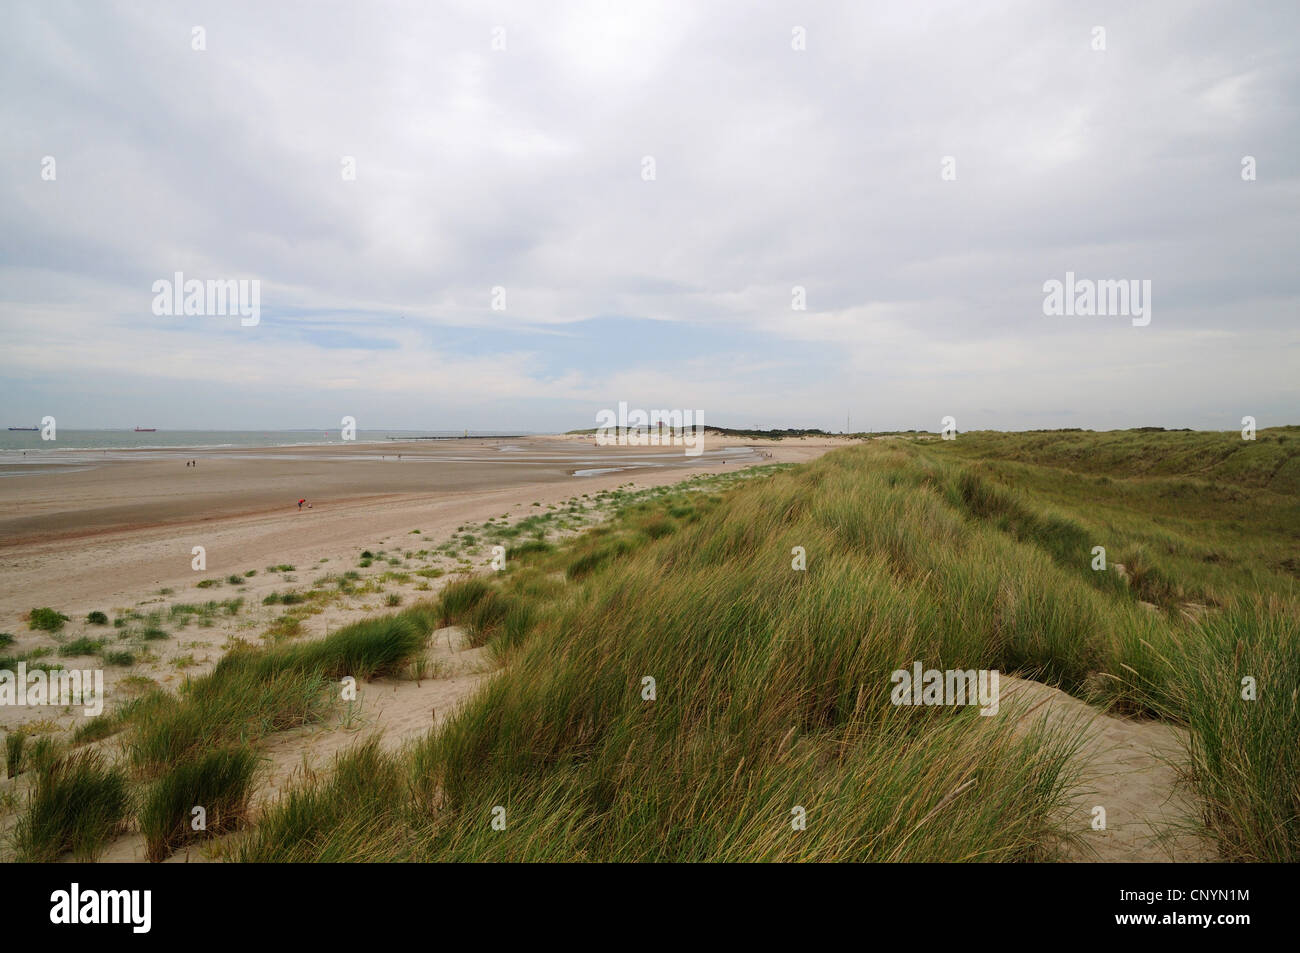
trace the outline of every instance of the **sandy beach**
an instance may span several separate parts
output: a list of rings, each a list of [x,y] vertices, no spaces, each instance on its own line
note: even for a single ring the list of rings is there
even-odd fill
[[[129,608],[167,588],[193,599],[196,581],[276,565],[350,567],[361,549],[381,547],[388,538],[420,529],[423,545],[444,537],[460,525],[623,485],[642,487],[671,483],[697,473],[736,469],[764,462],[797,462],[813,458],[844,441],[829,439],[778,441],[732,440],[710,436],[700,457],[685,457],[680,448],[595,447],[590,436],[549,436],[448,442],[209,451],[117,451],[85,464],[82,452],[66,470],[0,478],[0,630],[15,634],[17,651],[47,643],[46,634],[29,631],[21,616],[36,606],[51,606],[78,620],[88,612]],[[263,575],[250,581],[245,594],[251,602],[284,581]],[[195,546],[205,547],[206,569],[191,568]],[[592,469],[613,471],[582,476],[573,473]],[[301,497],[309,498],[312,508],[297,509]]]
[[[688,457],[678,448],[595,447],[589,437],[563,436],[236,450],[69,451],[70,461],[0,480],[0,629],[15,636],[10,652],[50,651],[65,666],[104,668],[106,711],[111,711],[149,683],[175,689],[187,678],[207,672],[233,644],[256,641],[282,611],[262,601],[273,593],[305,590],[317,576],[352,570],[365,549],[392,553],[434,547],[462,527],[505,516],[514,520],[620,487],[641,489],[762,463],[806,461],[846,442],[834,439],[759,441],[709,437],[703,455]],[[345,723],[282,732],[267,748],[258,805],[328,764],[329,758],[372,732],[381,732],[384,746],[394,748],[442,723],[496,668],[484,649],[466,648],[460,630],[437,632],[425,657],[434,674],[421,680],[381,679],[360,688],[361,713]],[[64,658],[60,645],[79,637],[112,639],[118,630],[86,623],[90,611],[104,611],[109,617],[166,611],[175,605],[241,599],[241,611],[170,633],[131,666],[105,666],[96,658]],[[302,620],[298,638],[319,638],[351,622],[391,610],[385,599],[398,595],[405,604],[434,595],[457,572],[471,567],[444,559],[448,574],[433,578],[416,574],[396,583],[385,560],[364,571],[364,578],[388,577],[376,592],[331,601]],[[0,708],[0,726],[66,737],[86,719],[80,708],[8,707]],[[29,629],[25,616],[40,605],[54,608],[70,618],[58,635]],[[133,831],[114,840],[103,860],[143,861],[145,840]],[[0,782],[0,791],[22,791],[30,778]],[[172,861],[204,860],[203,850],[183,850]],[[206,550],[206,569],[191,568],[196,545]],[[487,557],[479,554],[471,569],[487,571]],[[237,588],[222,579],[251,572]],[[9,814],[0,825],[7,832],[16,817]],[[116,751],[113,738],[95,745]],[[298,510],[302,495],[313,505]],[[403,560],[404,571],[420,563]]]

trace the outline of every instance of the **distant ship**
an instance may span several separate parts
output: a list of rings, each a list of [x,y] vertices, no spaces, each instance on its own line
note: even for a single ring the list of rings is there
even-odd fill
[[[31,427],[9,427],[8,430],[11,431],[38,431],[40,428],[33,426]]]
[[[143,428],[138,426],[134,428],[135,432],[156,432],[156,428]]]

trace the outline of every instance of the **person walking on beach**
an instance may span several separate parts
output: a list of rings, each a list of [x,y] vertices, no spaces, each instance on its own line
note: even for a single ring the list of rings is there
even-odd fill
[[[306,502],[305,498],[298,500],[298,509],[301,510]]]

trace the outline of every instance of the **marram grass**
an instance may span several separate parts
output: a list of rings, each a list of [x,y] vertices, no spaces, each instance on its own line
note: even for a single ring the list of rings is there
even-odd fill
[[[441,729],[395,752],[371,738],[339,757],[332,773],[288,791],[249,825],[232,856],[251,861],[463,860],[468,861],[1030,861],[1056,858],[1088,828],[1068,800],[1083,773],[1080,726],[1024,717],[1010,704],[990,718],[971,708],[909,708],[890,704],[891,672],[899,668],[991,669],[1047,682],[1099,706],[1174,723],[1188,733],[1187,768],[1201,804],[1201,822],[1225,859],[1279,861],[1300,858],[1300,708],[1300,619],[1289,547],[1300,531],[1289,434],[1261,433],[1260,453],[1230,443],[1230,435],[963,435],[954,442],[878,443],[836,451],[807,466],[752,469],[721,495],[697,484],[628,503],[613,521],[565,543],[512,547],[504,573],[452,581],[436,605],[358,624],[322,641],[233,654],[174,700],[141,699],[133,737],[137,773],[157,786],[204,755],[318,717],[332,679],[385,673],[409,663],[435,625],[457,623],[502,661],[502,669]],[[185,795],[160,815],[172,831]],[[1096,546],[1105,547],[1110,564],[1095,569]]]

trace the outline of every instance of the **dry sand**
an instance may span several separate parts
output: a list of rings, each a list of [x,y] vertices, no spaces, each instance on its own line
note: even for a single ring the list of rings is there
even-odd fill
[[[1218,859],[1212,844],[1197,832],[1197,802],[1175,765],[1183,760],[1183,735],[1177,728],[1154,721],[1123,718],[1099,712],[1067,693],[1033,681],[1002,675],[1000,692],[1003,702],[1025,723],[1038,716],[1064,728],[1083,727],[1085,740],[1078,756],[1083,769],[1083,784],[1071,794],[1068,823],[1081,833],[1080,843],[1070,849],[1065,859],[1076,861],[1134,862],[1210,862]],[[1105,829],[1093,829],[1095,807],[1104,808]]]

